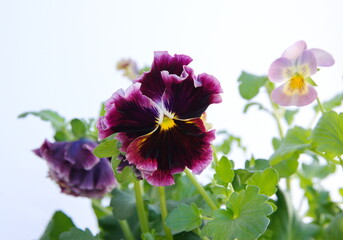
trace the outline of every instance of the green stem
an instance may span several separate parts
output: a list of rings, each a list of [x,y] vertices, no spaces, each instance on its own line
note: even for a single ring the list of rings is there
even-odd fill
[[[135,240],[135,238],[132,233],[129,226],[127,221],[125,220],[118,220],[120,226],[124,234],[125,238],[125,239],[130,240]]]
[[[126,240],[135,240],[135,239],[132,233],[127,221],[125,220],[118,220],[120,226],[124,234]],[[103,213],[107,215],[111,215],[113,214],[111,210],[107,208],[106,208],[101,205],[99,200],[92,200],[92,207],[97,210],[102,212]]]
[[[266,86],[267,92],[267,94],[270,102],[273,109],[273,116],[275,119],[277,124],[279,135],[281,139],[284,137],[282,125],[280,119],[278,112],[278,108],[276,104],[272,101],[271,94],[271,90],[270,92]]]
[[[325,111],[321,103],[321,102],[317,96],[317,102],[320,110],[323,115],[325,112]]]
[[[187,176],[191,181],[197,189],[207,203],[210,207],[213,211],[214,210],[218,209],[216,205],[212,200],[205,190],[198,182],[194,175],[186,168],[184,172],[185,172]]]
[[[315,150],[310,150],[313,152],[322,157],[328,161],[332,162],[339,165],[340,164],[341,164],[343,163],[327,156],[320,152]]]
[[[140,182],[135,179],[133,181],[134,185],[134,189],[135,193],[136,203],[138,218],[139,220],[142,233],[146,233],[149,232],[148,219],[147,214],[145,210],[142,193]]]
[[[219,161],[215,147],[215,146],[212,145],[213,155],[213,157],[215,165],[218,165],[219,163]]]
[[[166,237],[169,240],[173,240],[173,237],[171,231],[166,225],[165,221],[168,214],[166,200],[165,194],[165,190],[164,187],[158,187],[158,191],[159,195],[160,205],[162,220],[162,222],[164,229]]]

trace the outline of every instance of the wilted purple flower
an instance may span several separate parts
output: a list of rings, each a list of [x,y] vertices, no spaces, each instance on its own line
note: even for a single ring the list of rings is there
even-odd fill
[[[108,158],[99,158],[93,155],[93,150],[98,144],[92,141],[84,139],[72,142],[58,142],[52,143],[47,140],[44,142],[40,148],[33,150],[35,154],[47,161],[49,168],[49,175],[60,187],[62,192],[74,196],[81,196],[93,198],[100,198],[116,186],[116,181]]]
[[[117,64],[117,69],[119,70],[123,70],[124,72],[124,74],[123,75],[127,77],[131,80],[135,80],[139,75],[139,71],[136,62],[131,59],[122,59],[124,60],[120,60]]]
[[[312,81],[310,76],[316,73],[318,66],[328,67],[334,65],[334,60],[332,56],[324,50],[318,49],[307,49],[306,43],[303,41],[299,41],[294,44],[285,50],[281,57],[277,59],[271,64],[268,75],[270,80],[273,82],[286,82],[272,92],[271,96],[273,101],[282,106],[298,106],[298,107],[310,104],[317,98],[317,92],[311,84]]]
[[[170,55],[166,52],[155,52],[154,60],[150,71],[143,74],[126,92],[119,90],[106,102],[106,115],[100,118],[97,124],[100,140],[118,132],[117,137],[122,143],[121,151],[126,152],[126,157],[129,163],[135,165],[142,173],[144,178],[151,184],[157,186],[164,186],[174,184],[173,174],[181,172],[187,167],[196,173],[201,173],[208,165],[212,158],[212,151],[210,143],[215,137],[214,130],[207,131],[202,120],[201,116],[210,104],[222,102],[219,94],[223,91],[215,77],[204,73],[196,76],[191,68],[187,66],[193,59],[185,55]]]

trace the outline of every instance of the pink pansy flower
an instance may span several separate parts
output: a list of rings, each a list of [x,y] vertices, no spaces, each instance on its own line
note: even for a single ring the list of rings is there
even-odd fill
[[[334,65],[334,60],[332,56],[324,50],[318,49],[307,49],[307,44],[303,41],[298,41],[284,51],[281,57],[275,60],[271,65],[269,69],[268,76],[271,81],[276,83],[281,82],[285,82],[271,93],[272,100],[282,106],[298,106],[298,107],[307,105],[313,102],[317,97],[317,92],[311,84],[312,80],[310,76],[316,73],[319,66],[327,67]]]

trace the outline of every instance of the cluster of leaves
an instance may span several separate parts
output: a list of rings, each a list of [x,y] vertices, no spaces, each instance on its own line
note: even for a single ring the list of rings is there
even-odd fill
[[[95,127],[95,119],[91,119],[87,120],[75,118],[68,122],[64,117],[60,116],[57,112],[49,110],[44,110],[37,112],[26,112],[19,115],[18,118],[24,118],[28,116],[28,115],[32,115],[40,118],[41,120],[50,122],[52,127],[55,132],[54,139],[57,141],[73,141],[77,140],[81,138],[88,138],[93,140],[97,140],[97,130]]]
[[[170,229],[175,240],[194,240],[201,239],[224,240],[247,240],[260,239],[264,240],[285,239],[306,240],[341,239],[343,235],[343,213],[339,203],[332,201],[329,192],[323,188],[322,180],[333,174],[342,163],[343,145],[343,113],[334,112],[334,108],[340,106],[343,100],[343,93],[322,104],[325,110],[313,128],[306,128],[294,125],[299,110],[286,110],[271,102],[271,107],[266,107],[254,97],[263,92],[269,96],[274,87],[266,76],[258,76],[243,72],[238,80],[240,94],[247,102],[244,108],[244,114],[253,106],[269,114],[280,124],[289,126],[284,137],[280,128],[280,137],[271,139],[275,151],[271,156],[257,159],[253,157],[245,162],[244,168],[235,168],[234,161],[229,159],[230,151],[238,148],[245,152],[247,149],[240,138],[225,131],[217,132],[223,139],[222,143],[214,147],[214,160],[212,165],[213,179],[202,188],[214,205],[209,204],[189,177],[183,173],[174,175],[176,184],[165,188],[167,201],[168,215],[163,223],[157,188],[150,185],[145,180],[138,182],[143,190],[143,204],[146,211],[150,232],[143,233],[140,227],[135,190],[132,183],[137,183],[133,167],[127,166],[118,172],[120,150],[120,143],[112,136],[102,141],[94,151],[95,155],[102,158],[111,157],[112,168],[120,187],[113,190],[106,198],[110,199],[108,207],[100,200],[92,200],[92,206],[99,225],[100,232],[95,236],[88,230],[78,229],[67,215],[59,211],[55,213],[40,240],[63,240],[76,239],[94,240],[99,239],[108,240],[131,239],[158,240],[167,239],[164,224]],[[30,114],[51,122],[56,132],[55,139],[59,141],[73,140],[85,137],[97,140],[97,133],[94,127],[94,122],[77,119],[67,122],[55,112],[46,110],[39,112],[24,113],[19,117],[24,117]],[[292,179],[299,183],[299,191],[303,193],[303,200],[307,202],[308,208],[302,211],[302,206],[294,206],[290,189],[283,189],[279,179],[284,179],[288,184]],[[318,117],[319,107],[314,106],[314,118]],[[132,236],[128,237],[125,228],[129,227]],[[343,198],[343,188],[340,192]]]

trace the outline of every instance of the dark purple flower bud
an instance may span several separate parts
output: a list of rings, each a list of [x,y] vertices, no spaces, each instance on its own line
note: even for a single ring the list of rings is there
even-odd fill
[[[93,155],[93,150],[98,144],[92,141],[85,139],[79,139],[81,140],[70,142],[58,142],[52,143],[47,140],[46,139],[40,148],[33,150],[34,153],[47,161],[49,168],[49,177],[55,181],[60,187],[62,192],[74,196],[82,196],[92,198],[101,198],[106,193],[112,190],[116,185],[116,181],[108,158],[99,158]]]

